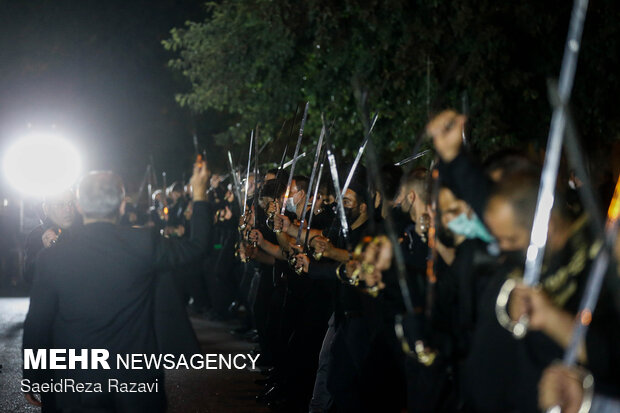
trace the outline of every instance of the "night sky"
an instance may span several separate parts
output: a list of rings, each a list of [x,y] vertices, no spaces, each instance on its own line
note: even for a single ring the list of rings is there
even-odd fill
[[[175,103],[173,95],[187,87],[181,78],[167,69],[167,60],[172,56],[161,47],[161,41],[168,37],[170,28],[182,26],[185,20],[204,20],[203,1],[178,0],[118,1],[66,0],[0,1],[0,157],[8,144],[28,131],[27,124],[42,131],[54,124],[60,131],[74,141],[84,155],[85,169],[111,169],[121,174],[131,190],[142,177],[150,154],[154,156],[156,171],[167,170],[170,179],[180,179],[185,164],[191,161],[193,150],[191,130],[195,124],[205,124],[204,117],[195,117]],[[201,144],[208,140],[209,129],[198,127]]]

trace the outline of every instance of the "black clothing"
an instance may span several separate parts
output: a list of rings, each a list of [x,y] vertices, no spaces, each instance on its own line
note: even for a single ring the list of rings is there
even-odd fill
[[[148,408],[143,399],[154,400],[158,410],[163,411],[163,373],[157,370],[116,370],[116,355],[157,353],[158,349],[154,324],[154,305],[155,271],[171,269],[196,258],[204,252],[211,218],[206,203],[195,202],[191,240],[173,240],[160,237],[152,230],[126,228],[103,222],[86,225],[73,233],[70,238],[43,251],[38,258],[29,311],[24,324],[23,347],[29,349],[81,349],[104,348],[110,352],[110,370],[24,370],[24,378],[37,382],[71,377],[80,382],[103,382],[105,389],[109,378],[116,378],[122,381],[145,382],[160,380],[160,392],[147,397],[133,397],[127,394],[103,394],[95,403],[100,406],[110,403],[125,403],[129,411],[157,411]],[[80,393],[56,393],[56,402],[60,408],[79,407],[88,402]]]
[[[43,233],[49,229],[53,229],[59,236],[57,242],[68,237],[69,235],[76,227],[81,226],[81,218],[78,214],[71,228],[65,229],[61,232],[58,226],[54,222],[47,218],[38,226],[33,229],[26,238],[26,243],[24,249],[25,256],[24,261],[23,278],[26,283],[31,284],[33,280],[35,272],[35,263],[38,253],[44,249],[42,238]]]
[[[463,200],[468,203],[479,217],[484,217],[484,210],[491,187],[492,183],[484,173],[481,168],[476,167],[465,152],[461,151],[457,157],[452,161],[448,163],[442,161],[437,165],[442,183],[452,190],[456,197]]]
[[[516,340],[498,324],[495,314],[495,302],[500,288],[506,277],[522,277],[522,266],[506,265],[490,282],[480,302],[478,313],[480,317],[474,333],[471,352],[467,362],[469,393],[473,408],[477,411],[536,411],[538,397],[537,386],[543,370],[552,362],[563,357],[564,349],[542,332],[531,330],[523,340]],[[546,259],[540,279],[540,284],[555,306],[573,314],[577,312],[593,259],[600,244],[592,242],[586,227],[586,220],[582,218],[573,224],[572,234],[564,248]],[[613,307],[610,293],[604,285],[586,337],[586,346],[588,361],[587,368],[593,373],[598,390],[610,395],[617,394],[620,385],[617,373],[620,360],[619,336],[620,332],[620,320]]]

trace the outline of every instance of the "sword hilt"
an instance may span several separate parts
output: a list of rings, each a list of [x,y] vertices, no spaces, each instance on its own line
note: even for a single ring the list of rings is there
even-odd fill
[[[509,278],[503,284],[496,300],[495,311],[497,319],[500,325],[511,333],[515,338],[520,339],[524,338],[527,334],[530,320],[528,316],[524,314],[516,322],[512,320],[508,312],[507,307],[511,295],[518,283],[513,279]]]

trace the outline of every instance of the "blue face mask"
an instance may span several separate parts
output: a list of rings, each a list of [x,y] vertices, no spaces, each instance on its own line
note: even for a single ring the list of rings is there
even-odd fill
[[[285,207],[288,212],[292,213],[296,213],[297,209],[297,207],[292,197],[288,197],[286,201],[286,205]]]
[[[486,228],[475,213],[470,219],[464,212],[458,216],[448,223],[448,227],[453,233],[464,236],[469,239],[478,238],[487,243],[494,241],[493,236],[489,234]]]

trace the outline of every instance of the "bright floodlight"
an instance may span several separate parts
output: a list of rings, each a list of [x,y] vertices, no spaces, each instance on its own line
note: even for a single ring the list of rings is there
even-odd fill
[[[66,189],[75,183],[80,173],[81,167],[80,157],[74,147],[67,141],[57,135],[49,134],[33,134],[18,141],[7,151],[3,161],[4,173],[10,184],[20,191],[28,195],[39,196],[53,195]]]

